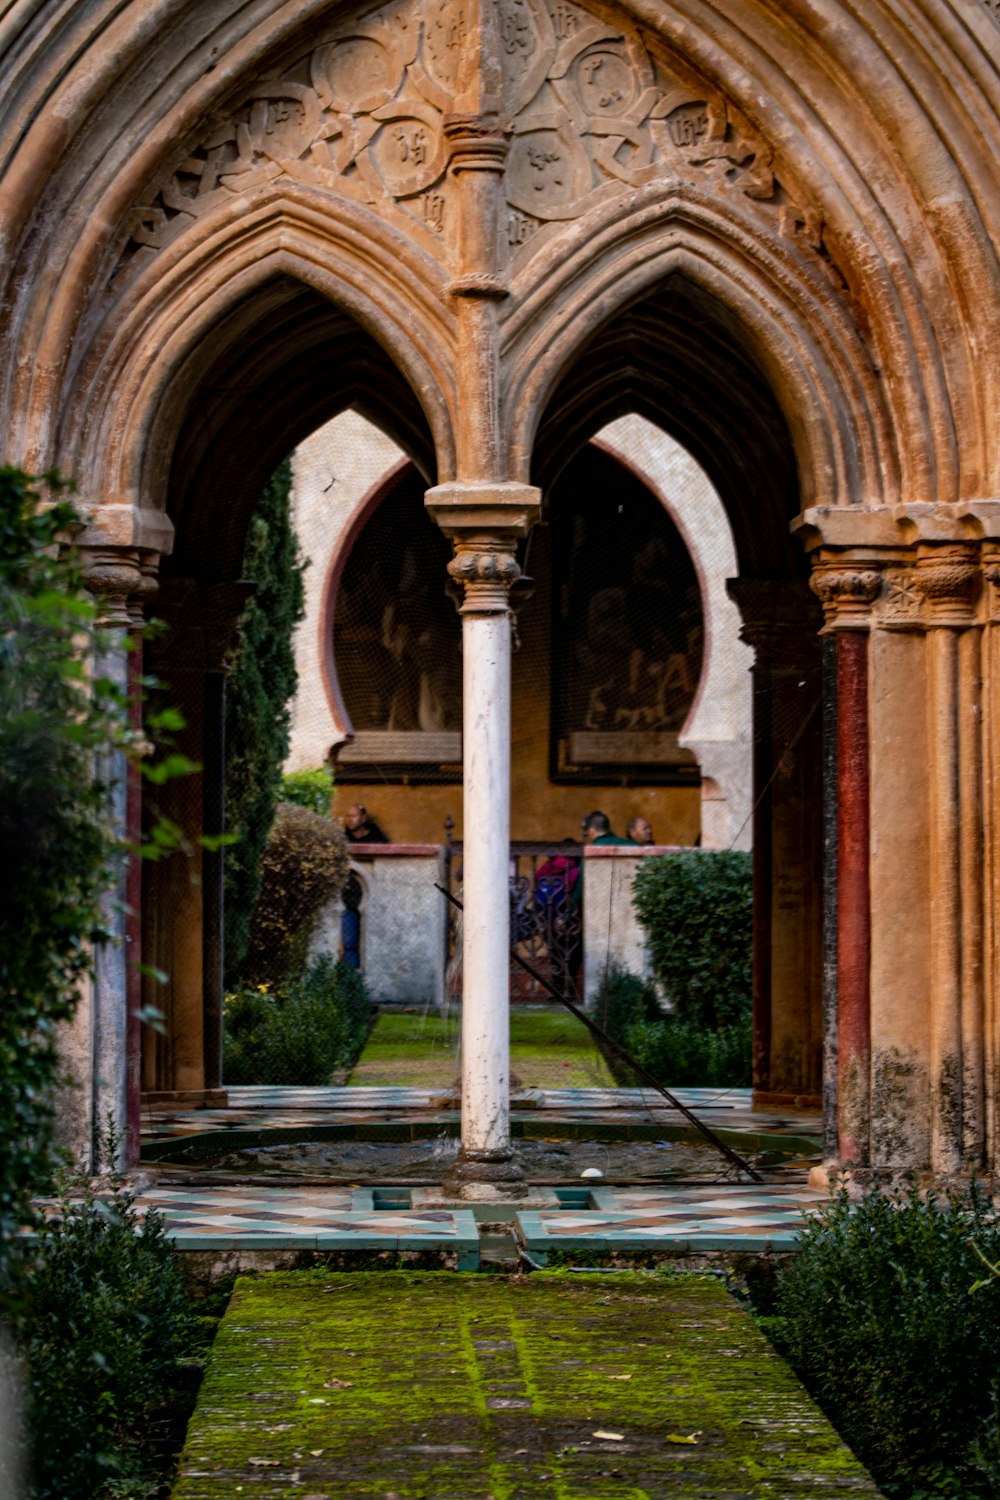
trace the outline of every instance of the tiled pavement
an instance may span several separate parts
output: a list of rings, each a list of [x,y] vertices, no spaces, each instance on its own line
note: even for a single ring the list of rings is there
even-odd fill
[[[157,1209],[179,1248],[227,1250],[440,1249],[455,1253],[454,1263],[464,1270],[479,1265],[478,1219],[498,1215],[440,1202],[434,1189],[294,1186],[171,1181],[169,1166],[137,1197],[137,1207]],[[504,1213],[531,1257],[543,1263],[554,1249],[597,1252],[615,1249],[680,1254],[730,1249],[792,1249],[805,1210],[822,1200],[802,1182],[622,1188],[604,1184],[535,1190],[529,1207]],[[142,1140],[148,1149],[209,1135],[229,1146],[299,1130],[363,1135],[392,1130],[421,1132],[455,1117],[436,1108],[432,1091],[409,1088],[330,1088],[230,1088],[228,1109],[158,1112],[148,1117]],[[529,1091],[513,1104],[530,1124],[607,1129],[682,1124],[677,1112],[650,1106],[651,1093],[635,1089],[550,1089]],[[812,1117],[765,1115],[751,1111],[749,1090],[684,1090],[678,1096],[717,1130],[799,1138],[817,1128]]]
[[[138,1210],[156,1209],[179,1250],[230,1250],[440,1249],[456,1251],[460,1269],[473,1269],[480,1263],[476,1212],[456,1205],[432,1206],[434,1195],[429,1189],[309,1189],[218,1186],[203,1188],[163,1183],[149,1186],[135,1198]],[[534,1260],[544,1262],[553,1250],[632,1251],[655,1250],[663,1254],[684,1254],[731,1249],[786,1251],[793,1248],[804,1211],[824,1200],[803,1186],[737,1185],[643,1190],[610,1187],[549,1190],[549,1206],[520,1210],[512,1203],[506,1216],[514,1225],[518,1239]]]
[[[143,1114],[143,1139],[146,1144],[212,1131],[259,1130],[394,1120],[414,1115],[446,1119],[455,1116],[458,1107],[439,1091],[407,1087],[330,1087],[307,1088],[229,1087],[226,1110],[158,1108]],[[513,1116],[572,1118],[586,1122],[665,1123],[683,1124],[683,1117],[652,1090],[618,1088],[614,1089],[555,1088],[522,1091],[511,1099]],[[767,1113],[752,1110],[750,1089],[675,1089],[675,1096],[714,1128],[782,1135],[808,1136],[819,1132],[820,1123],[818,1115]]]

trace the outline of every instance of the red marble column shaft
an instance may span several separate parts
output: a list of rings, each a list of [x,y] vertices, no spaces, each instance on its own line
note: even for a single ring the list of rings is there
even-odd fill
[[[140,1153],[141,1035],[142,978],[141,973],[141,907],[142,873],[138,847],[141,841],[142,783],[138,762],[131,761],[128,771],[126,821],[128,846],[125,892],[127,911],[125,927],[126,960],[126,1164],[130,1167],[138,1166]],[[138,734],[142,728],[142,655],[141,636],[137,636],[129,656],[129,710],[131,727]]]
[[[839,1150],[841,1161],[867,1165],[869,1153],[869,1085],[871,1045],[870,972],[871,933],[869,857],[870,810],[869,805],[868,646],[867,634],[844,630],[837,635],[838,746],[838,1042]]]

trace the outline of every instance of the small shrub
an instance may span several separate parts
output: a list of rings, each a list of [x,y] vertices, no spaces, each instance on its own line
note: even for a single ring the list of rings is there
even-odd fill
[[[308,965],[298,977],[270,991],[244,990],[227,997],[225,1008],[225,1082],[235,1085],[266,1084],[290,1086],[322,1086],[330,1083],[334,1069],[352,1064],[363,1045],[371,1025],[372,1004],[360,973],[324,955]]]
[[[284,803],[279,806],[261,862],[261,883],[259,899],[251,923],[247,955],[241,971],[244,984],[273,983],[303,966],[310,931],[319,908],[341,890],[349,868],[345,837],[332,821],[302,807]]]
[[[635,909],[647,936],[653,970],[678,1019],[706,1029],[722,1030],[749,1014],[751,1002],[752,893],[750,856],[742,851],[689,851],[642,861],[633,883]]]
[[[631,1026],[644,1021],[651,1021],[661,1014],[656,992],[652,985],[638,976],[613,965],[602,980],[596,1002],[596,1020],[615,1039],[621,1041]]]
[[[751,1083],[752,1055],[752,1027],[748,1017],[718,1031],[707,1030],[672,1017],[662,1017],[656,1021],[640,1021],[627,1028],[623,1044],[628,1052],[661,1083],[668,1086],[749,1087]]]
[[[313,770],[304,770],[282,775],[281,801],[303,807],[321,816],[329,817],[333,790],[333,775],[329,767],[324,766]]]
[[[855,1205],[842,1193],[808,1223],[797,1254],[779,1277],[776,1317],[762,1322],[886,1493],[907,1496],[983,1497],[996,1495],[1000,1477],[997,1413],[1000,1402],[1000,1280],[987,1278],[975,1246],[994,1264],[1000,1259],[1000,1233],[995,1204],[975,1184],[969,1193],[926,1197],[916,1186],[901,1196],[874,1191]]]
[[[25,1282],[15,1333],[26,1367],[33,1500],[87,1500],[125,1491],[143,1470],[138,1431],[144,1417],[165,1398],[178,1357],[185,1351],[193,1329],[178,1261],[155,1214],[138,1215],[129,1196],[117,1188],[109,1201],[62,1205],[61,1215],[42,1228]]]

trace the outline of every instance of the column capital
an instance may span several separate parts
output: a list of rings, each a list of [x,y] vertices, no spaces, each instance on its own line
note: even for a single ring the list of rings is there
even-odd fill
[[[465,598],[459,613],[503,613],[508,610],[510,590],[522,573],[514,555],[505,549],[509,544],[509,538],[484,536],[455,539],[456,556],[448,565],[448,574],[464,588]]]
[[[488,110],[480,113],[453,113],[444,115],[442,128],[449,150],[451,168],[454,173],[466,171],[489,171],[499,174],[503,172],[510,145],[511,128],[501,118],[499,111]]]
[[[983,593],[986,621],[993,624],[1000,622],[1000,548],[994,544],[986,544],[983,548],[982,557],[984,589]]]
[[[140,555],[137,549],[104,545],[78,547],[84,586],[95,600],[99,625],[106,627],[127,627],[131,622],[130,600],[142,591],[144,584]]]
[[[914,584],[926,603],[925,628],[966,628],[975,623],[975,607],[980,578],[976,548],[967,546],[943,545],[920,548],[914,572]]]
[[[880,594],[881,574],[879,567],[869,559],[838,555],[817,554],[809,586],[822,604],[824,615],[823,633],[842,631],[864,632],[870,628],[872,606]]]

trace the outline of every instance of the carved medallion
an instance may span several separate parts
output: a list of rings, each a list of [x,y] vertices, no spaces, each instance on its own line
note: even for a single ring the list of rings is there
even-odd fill
[[[566,127],[552,119],[539,121],[523,133],[515,135],[510,151],[507,180],[507,197],[510,206],[543,220],[571,217],[579,198],[590,190],[592,178],[591,167],[585,152]]]

